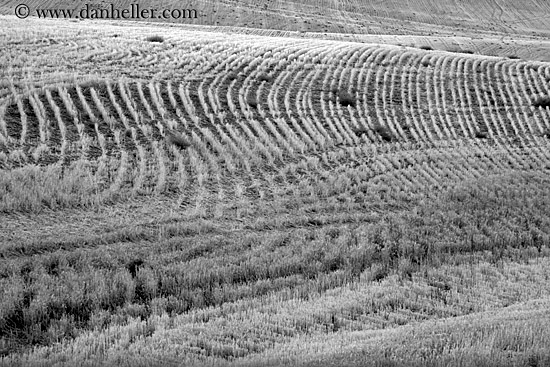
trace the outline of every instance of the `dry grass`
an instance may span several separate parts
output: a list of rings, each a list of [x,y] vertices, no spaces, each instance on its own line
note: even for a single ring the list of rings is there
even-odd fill
[[[238,365],[251,365],[270,366],[286,364],[305,366],[337,365],[356,366],[370,365],[377,366],[545,366],[550,363],[550,354],[545,346],[550,342],[549,323],[544,311],[549,304],[549,299],[545,298],[520,304],[494,312],[486,312],[470,316],[427,322],[417,326],[406,326],[393,329],[307,337],[297,340],[286,349],[284,354],[271,351]],[[327,351],[320,355],[315,351]]]
[[[0,63],[7,66],[0,82],[0,338],[0,365],[327,365],[543,365],[547,363],[548,327],[544,312],[550,295],[550,237],[547,140],[538,138],[548,123],[547,109],[522,106],[525,96],[546,89],[547,65],[528,61],[517,63],[461,53],[429,52],[381,44],[407,39],[406,44],[426,42],[408,38],[373,35],[364,44],[359,34],[344,42],[298,38],[296,34],[243,30],[198,32],[195,26],[172,28],[169,47],[153,47],[143,40],[163,26],[70,23],[50,21],[23,22],[7,17]],[[436,37],[428,41],[440,50],[448,39]],[[507,109],[485,100],[489,96],[507,103]],[[512,130],[524,144],[509,143]],[[94,36],[82,36],[82,25]]]
[[[298,217],[283,225],[269,213],[244,227],[226,231],[207,222],[169,224],[161,233],[145,232],[88,240],[88,250],[58,240],[54,245],[66,249],[60,252],[45,251],[30,243],[25,248],[36,248],[32,262],[5,247],[1,253],[6,260],[0,268],[8,293],[3,297],[3,330],[11,330],[11,339],[44,346],[22,355],[11,353],[5,363],[56,362],[123,365],[115,359],[126,355],[119,347],[148,351],[143,363],[154,366],[159,361],[172,361],[184,355],[188,364],[212,363],[222,365],[234,363],[268,365],[279,357],[284,364],[333,363],[361,364],[367,347],[364,340],[383,340],[387,348],[373,349],[375,360],[400,359],[404,364],[447,363],[460,351],[470,361],[486,361],[475,352],[485,343],[470,336],[492,333],[497,355],[501,344],[514,343],[517,361],[529,358],[546,358],[539,348],[549,336],[546,328],[522,329],[521,323],[504,317],[493,324],[499,328],[476,320],[476,333],[462,326],[472,323],[448,318],[468,314],[477,320],[477,312],[504,310],[511,305],[520,311],[524,301],[550,296],[548,255],[550,251],[549,234],[520,226],[526,216],[544,226],[548,179],[541,176],[511,175],[466,183],[437,197],[394,213],[391,219],[380,216],[350,226],[344,223],[310,228],[302,217],[303,225],[293,232],[287,230],[301,223]],[[452,334],[451,338],[427,337],[443,328]],[[248,335],[249,341],[234,342],[233,333]],[[57,338],[64,339],[62,349],[50,344]],[[535,313],[528,315],[535,325],[542,325]],[[540,207],[523,199],[536,196]],[[278,232],[264,231],[266,227],[287,229]],[[517,232],[502,232],[503,223]]]

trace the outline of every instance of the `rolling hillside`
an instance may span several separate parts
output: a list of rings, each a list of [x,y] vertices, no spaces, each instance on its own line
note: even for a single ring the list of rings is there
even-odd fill
[[[0,210],[0,366],[224,365],[535,366],[549,365],[550,235],[550,42],[543,40],[549,28],[546,2],[465,2],[372,3],[358,2],[197,2],[196,6],[209,14],[192,25],[122,21],[17,19],[13,14],[0,16]],[[8,2],[1,11],[6,14],[17,4]],[[249,24],[253,16],[264,24]],[[240,17],[229,17],[232,8]]]
[[[144,7],[164,9],[195,9],[198,13],[197,18],[172,20],[177,23],[244,27],[259,29],[312,32],[331,32],[361,34],[454,35],[462,33],[474,33],[478,36],[488,34],[519,35],[548,38],[550,34],[550,6],[547,1],[541,0],[518,1],[514,0],[488,0],[398,1],[394,0],[376,1],[372,0],[360,1],[307,0],[303,1],[289,0],[198,0],[194,1],[158,0],[137,1],[121,0],[110,2],[96,1],[87,2],[91,4],[112,4],[121,9],[137,2]],[[55,0],[41,1],[33,0],[26,3],[30,8],[51,8],[78,9],[86,3],[67,0]],[[6,14],[13,14],[13,8],[22,2],[14,0],[7,0],[0,6],[0,10]]]

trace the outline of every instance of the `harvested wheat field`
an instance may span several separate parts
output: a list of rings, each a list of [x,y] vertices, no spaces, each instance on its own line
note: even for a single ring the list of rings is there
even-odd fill
[[[550,4],[544,0],[457,1],[196,1],[197,18],[165,20],[39,18],[35,8],[77,8],[83,4],[67,1],[30,1],[30,17],[21,20],[13,14],[18,1],[6,0],[0,9],[0,366],[550,366]],[[180,2],[140,2],[144,5],[175,10]],[[114,6],[131,6],[125,1],[115,1]]]

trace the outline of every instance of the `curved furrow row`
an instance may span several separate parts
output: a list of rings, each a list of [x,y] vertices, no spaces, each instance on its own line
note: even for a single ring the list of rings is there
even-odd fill
[[[489,77],[494,81],[498,81],[498,90],[500,91],[500,95],[497,94],[491,84],[489,84],[492,96],[492,100],[498,105],[509,105],[505,94],[503,93],[501,86],[503,82],[503,78],[504,72],[498,73],[498,66],[504,64],[499,62],[493,66],[494,75],[493,76],[489,69]],[[502,147],[507,148],[513,147],[516,140],[517,134],[513,134],[513,132],[509,130],[508,135],[505,131],[503,138],[496,142]],[[505,118],[510,115],[502,113],[502,108],[498,108],[496,115],[498,119],[498,124],[504,129],[507,125]],[[538,162],[539,166],[543,166],[545,164],[537,154],[533,156]],[[510,157],[515,158],[515,153],[513,149],[508,149]],[[521,139],[522,146],[529,144],[529,142]],[[536,136],[533,136],[533,143],[538,144]],[[513,136],[512,139],[508,138],[510,134]]]
[[[525,63],[521,62],[516,64],[515,69],[516,74],[517,72],[517,83],[513,83],[513,84],[517,91],[519,88],[518,95],[523,97],[523,104],[529,104],[529,106],[524,107],[524,111],[533,119],[526,119],[526,126],[529,132],[528,136],[532,139],[533,136],[536,135],[535,129],[537,129],[532,125],[538,124],[538,114],[534,113],[536,107],[530,104],[532,97],[535,94],[530,83],[530,78],[526,78],[525,70],[527,68]]]
[[[294,116],[299,114],[293,109],[292,100],[296,99],[297,90],[300,88],[294,80],[301,80],[306,71],[303,66],[298,68],[294,67],[291,73],[287,74],[285,81],[287,83],[284,92],[284,117],[290,121],[287,123],[290,130],[297,136],[299,143],[303,144],[307,151],[315,151],[317,148],[315,137],[311,137],[300,122],[298,122]]]
[[[269,117],[264,110],[265,105],[264,101],[268,100],[267,107],[271,108],[269,101],[270,95],[273,88],[273,74],[277,75],[282,70],[287,68],[286,64],[274,63],[270,56],[281,53],[285,49],[285,45],[272,49],[264,54],[264,58],[262,62],[254,72],[252,76],[255,81],[249,86],[249,90],[244,92],[248,99],[247,101],[250,106],[249,113],[249,121],[261,140],[266,141],[273,155],[279,159],[279,164],[283,163],[284,159],[288,156],[288,144],[281,142],[280,126],[274,125],[269,121],[266,123],[263,121]],[[272,143],[267,141],[271,140],[276,140]]]
[[[445,55],[437,58],[437,60],[434,66],[433,80],[435,100],[435,108],[436,112],[433,112],[442,125],[447,138],[451,140],[458,139],[458,134],[454,125],[450,120],[448,116],[445,112],[447,111],[446,104],[446,94],[448,79],[448,74],[450,74],[450,65],[448,67],[449,55]]]
[[[523,75],[525,78],[526,83],[529,87],[530,93],[530,97],[529,101],[540,96],[550,96],[547,89],[542,89],[538,82],[537,84],[538,78],[534,75],[538,75],[538,70],[534,70],[535,66],[525,64],[523,70]],[[535,130],[534,135],[537,136],[545,132],[544,126],[547,119],[550,114],[546,108],[542,109],[531,105],[531,111],[533,114],[538,131]]]
[[[447,82],[443,90],[443,108],[448,124],[453,126],[456,132],[457,138],[466,139],[474,135],[474,133],[470,128],[471,124],[467,123],[469,117],[467,114],[459,79],[461,74],[461,69],[464,64],[464,60],[461,58],[453,57],[450,62],[449,71],[449,75],[447,75]],[[440,74],[443,79],[445,74]]]
[[[488,60],[484,60],[481,66],[484,72],[481,75],[480,86],[480,100],[484,101],[483,107],[485,108],[490,119],[487,120],[491,122],[488,127],[488,131],[490,135],[495,141],[499,141],[499,138],[505,138],[507,134],[504,129],[505,125],[504,121],[501,118],[502,114],[498,112],[502,104],[502,100],[501,96],[496,95],[492,84],[500,82],[498,76],[492,74],[491,71],[494,65],[489,64]]]
[[[508,141],[518,141],[526,145],[525,135],[519,133],[518,122],[521,122],[521,118],[518,112],[518,107],[510,88],[507,77],[509,69],[509,64],[504,61],[502,62],[498,62],[494,67],[494,74],[500,75],[501,81],[497,86],[499,92],[504,106],[504,110],[501,114],[503,119],[506,118],[503,123],[503,127],[507,132],[509,138]]]
[[[407,136],[402,127],[404,121],[394,118],[395,111],[399,108],[398,99],[394,99],[393,82],[395,81],[394,76],[397,74],[400,67],[398,61],[403,52],[396,49],[392,49],[386,58],[382,63],[381,67],[377,76],[377,85],[381,85],[378,76],[381,76],[382,82],[381,81],[382,88],[378,90],[382,104],[382,111],[380,115],[385,123],[381,126],[387,126],[392,136],[384,139],[389,140],[395,139],[399,141],[408,141]]]
[[[340,144],[353,145],[359,141],[349,127],[350,123],[344,116],[341,109],[341,105],[345,105],[349,106],[355,103],[354,101],[347,101],[347,99],[353,99],[355,95],[355,91],[353,91],[353,81],[347,81],[342,74],[345,70],[347,61],[352,57],[358,57],[362,49],[356,50],[348,45],[343,44],[342,49],[338,55],[338,66],[333,62],[325,74],[322,85],[323,90],[320,94],[323,117],[330,127],[336,138],[336,143]],[[338,114],[334,113],[336,109]],[[328,94],[328,98],[324,97]]]
[[[419,103],[419,91],[416,84],[420,71],[418,66],[421,62],[421,56],[415,53],[411,58],[406,79],[407,81],[407,88],[402,87],[406,92],[407,99],[403,101],[407,106],[404,112],[405,116],[410,116],[411,121],[414,128],[415,134],[417,137],[417,141],[425,143],[432,141],[431,132],[427,129],[427,125],[423,121],[421,105]]]
[[[298,117],[290,116],[290,118],[294,124],[299,124],[303,125],[307,133],[315,144],[315,150],[322,150],[326,149],[327,139],[331,139],[330,138],[324,129],[320,130],[312,116],[312,111],[309,110],[308,99],[309,101],[310,88],[315,82],[315,77],[320,74],[316,71],[313,70],[320,70],[312,66],[296,74],[297,80],[299,80],[302,73],[308,73],[300,79],[302,79],[295,96],[294,105]]]
[[[287,66],[280,74],[276,76],[267,98],[274,124],[289,142],[295,152],[299,152],[302,154],[306,151],[307,146],[299,132],[294,125],[288,122],[287,119],[292,113],[290,103],[290,93],[287,92],[292,84],[293,77],[297,70],[303,69],[303,56],[308,50],[305,46],[294,50],[286,56]]]
[[[458,118],[464,132],[464,138],[471,138],[476,135],[474,129],[475,123],[471,108],[465,95],[467,91],[467,86],[465,82],[464,75],[466,75],[466,67],[467,59],[461,58],[454,58],[458,60],[456,64],[456,72],[451,76],[455,82],[451,86],[453,94],[453,102],[455,107],[459,109],[458,114]]]
[[[51,139],[51,149],[57,152],[58,161],[61,165],[65,164],[67,159],[66,155],[66,151],[69,140],[68,141],[66,126],[61,115],[60,107],[57,105],[50,90],[46,89],[43,96],[43,105],[50,117],[51,129],[50,135]]]
[[[416,85],[416,82],[420,73],[418,65],[421,58],[417,53],[413,53],[408,60],[406,69],[403,69],[402,74],[402,97],[403,115],[409,120],[408,125],[409,129],[418,142],[427,142],[431,141],[430,132],[427,128],[427,126],[423,121],[421,106],[418,99],[420,95]]]
[[[362,63],[366,49],[362,48],[358,48],[352,52],[348,53],[347,62],[339,64],[343,67],[341,75],[337,78],[338,82],[338,103],[333,103],[330,107],[332,110],[332,105],[336,105],[336,110],[339,114],[335,118],[337,125],[342,127],[343,130],[347,139],[351,139],[353,145],[359,144],[360,140],[354,131],[353,128],[355,124],[351,121],[353,117],[353,110],[357,104],[356,79],[353,77],[356,70],[362,67]],[[350,72],[350,76],[346,77],[348,69]],[[351,101],[346,101],[346,98],[351,98]]]
[[[367,77],[365,73],[367,73],[371,70],[370,65],[374,48],[370,46],[363,49],[360,57],[358,61],[358,68],[355,68],[352,73],[352,81],[355,80],[351,87],[356,101],[357,108],[350,108],[348,109],[355,134],[359,137],[360,140],[365,139],[372,141],[373,139],[372,134],[369,128],[370,123],[368,119],[370,115],[363,113],[365,112],[359,103],[366,101],[366,86],[364,83]]]
[[[307,120],[306,122],[312,125],[322,141],[323,148],[332,147],[334,142],[329,131],[323,125],[323,120],[320,118],[318,113],[321,106],[319,101],[321,97],[322,79],[322,75],[326,68],[324,64],[314,67],[315,72],[309,74],[309,78],[305,79],[302,84],[302,89],[304,89],[304,94],[301,100],[301,104],[297,105],[298,111],[304,111],[302,114],[303,118]],[[323,53],[331,52],[329,50],[325,50]]]
[[[485,117],[479,104],[479,92],[477,86],[477,80],[475,79],[477,75],[481,70],[477,64],[478,60],[468,58],[463,69],[464,87],[466,99],[466,103],[470,112],[471,122],[470,129],[473,133],[473,138],[480,132],[485,133],[487,124],[485,120]],[[484,126],[484,130],[481,130],[480,126]],[[475,101],[473,97],[473,96],[475,96]],[[477,105],[474,103],[477,102]]]
[[[260,37],[215,40],[206,32],[190,43],[171,36],[162,44],[154,45],[141,41],[122,53],[113,40],[91,52],[89,60],[110,65],[133,63],[155,77],[148,80],[82,81],[31,89],[25,94],[11,89],[0,111],[0,162],[3,167],[20,167],[27,164],[68,166],[78,164],[85,168],[97,185],[98,200],[107,202],[142,195],[167,195],[177,199],[178,204],[200,216],[222,216],[232,202],[280,200],[291,192],[299,203],[321,197],[347,201],[344,194],[360,191],[365,198],[370,189],[392,186],[398,191],[419,193],[482,177],[488,172],[539,170],[549,166],[548,134],[550,115],[549,109],[532,105],[534,96],[549,95],[550,68],[546,64],[451,53],[340,42],[282,39],[268,43]]]
[[[541,65],[535,70],[530,68],[530,76],[532,79],[536,89],[539,96],[550,95],[550,76],[545,76],[545,68]],[[550,113],[547,111],[540,111],[543,125],[542,128],[544,133],[550,129]]]
[[[416,75],[415,82],[414,84],[416,89],[415,93],[416,99],[415,107],[419,115],[419,122],[426,133],[427,141],[441,140],[443,138],[436,122],[435,124],[430,110],[431,104],[429,96],[431,92],[429,88],[429,80],[428,75],[431,70],[431,65],[430,58],[426,54],[420,61],[419,69]]]
[[[529,138],[526,133],[525,127],[529,120],[525,112],[524,106],[514,82],[515,71],[513,67],[514,65],[506,64],[506,68],[502,72],[503,77],[505,94],[511,105],[512,105],[513,115],[511,115],[510,120],[512,123],[514,131],[517,135],[519,140],[522,144],[528,144]]]
[[[439,140],[447,140],[451,138],[450,133],[445,125],[442,124],[435,111],[434,100],[438,99],[437,93],[439,86],[435,81],[436,69],[441,66],[437,63],[442,59],[438,56],[434,56],[421,62],[423,69],[423,83],[426,93],[427,111],[426,109],[425,115],[429,116],[425,122],[429,125],[428,129],[433,130]],[[428,63],[426,66],[422,63]]]
[[[407,112],[407,91],[406,87],[408,83],[408,77],[410,72],[411,60],[414,60],[413,55],[408,52],[402,52],[392,66],[393,72],[391,73],[390,90],[388,98],[392,106],[391,111],[391,117],[395,125],[399,127],[403,141],[418,141],[420,138],[412,121],[409,114]]]

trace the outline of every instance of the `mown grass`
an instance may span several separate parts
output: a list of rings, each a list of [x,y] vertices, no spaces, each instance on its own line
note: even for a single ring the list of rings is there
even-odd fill
[[[545,310],[549,305],[550,299],[546,298],[540,300],[523,302],[496,312],[493,311],[451,319],[446,319],[429,322],[420,325],[399,327],[394,329],[307,337],[295,342],[285,350],[286,354],[270,351],[261,356],[255,356],[247,363],[239,364],[244,365],[276,366],[285,363],[302,366],[365,366],[517,366],[547,366],[550,362],[550,353],[546,347],[550,341],[549,322]],[[320,355],[317,350],[327,351]]]
[[[104,189],[101,183],[96,181],[90,173],[89,162],[80,160],[72,163],[68,168],[57,165],[42,167],[34,165],[29,165],[9,171],[2,171],[0,178],[0,213],[18,212],[39,212],[45,210],[76,206],[92,206],[104,201],[96,193]]]
[[[125,355],[123,351],[113,347],[114,340],[127,340],[124,348],[152,348],[147,338],[155,337],[154,355],[174,356],[160,346],[172,339],[163,336],[176,325],[203,323],[203,332],[225,335],[236,326],[235,311],[250,323],[244,328],[251,342],[233,345],[220,336],[217,342],[190,334],[184,337],[190,344],[185,357],[197,363],[203,358],[220,361],[251,356],[273,349],[277,354],[277,345],[310,335],[395,327],[429,319],[483,312],[489,292],[493,309],[550,293],[547,281],[549,275],[537,261],[550,253],[550,225],[546,210],[550,202],[547,176],[535,174],[511,174],[474,181],[443,193],[436,200],[424,201],[419,198],[398,210],[349,223],[335,223],[289,230],[284,226],[278,231],[272,214],[257,222],[256,232],[245,229],[213,235],[205,231],[173,231],[171,236],[134,238],[129,242],[105,242],[100,239],[90,247],[36,253],[32,258],[4,251],[0,271],[2,298],[0,321],[2,354],[13,356],[4,361],[18,361],[17,352],[23,352],[33,345],[47,347],[59,342],[67,346],[61,354],[50,348],[48,353],[92,362]],[[105,343],[103,355],[93,354],[86,343],[95,346]],[[514,277],[522,263],[525,267],[520,272],[532,274],[524,281]],[[342,303],[371,293],[368,305],[362,301]],[[28,352],[27,359],[41,361],[41,352]],[[492,290],[490,284],[504,279],[504,283]],[[511,299],[506,287],[517,293]],[[86,351],[70,355],[79,348]]]
[[[346,170],[353,159],[330,160],[339,164],[337,178],[323,185],[316,181],[326,168],[315,163],[286,176],[285,188],[271,201],[248,200],[220,209],[220,219],[197,220],[193,215],[167,215],[170,219],[132,216],[121,223],[107,210],[103,214],[112,224],[107,232],[70,223],[64,214],[80,211],[91,216],[82,221],[96,227],[97,209],[112,205],[112,214],[119,211],[126,192],[137,180],[134,172],[120,177],[127,187],[108,189],[112,181],[101,179],[92,159],[75,161],[74,165],[34,166],[0,172],[0,213],[13,224],[16,217],[29,227],[2,228],[0,248],[0,365],[145,365],[366,365],[547,365],[548,325],[541,311],[548,307],[524,301],[549,297],[549,262],[548,175],[541,173],[500,174],[469,181],[465,178],[487,175],[485,160],[474,160],[472,172],[452,164],[448,168],[461,178],[461,184],[452,188],[438,187],[438,192],[412,192],[409,177],[380,171],[399,172],[404,166],[384,152],[384,159],[363,167],[374,175],[358,178],[359,170]],[[153,139],[143,128],[123,130],[129,144],[134,139],[146,147],[162,138],[158,131]],[[182,150],[169,149],[167,155],[192,153],[186,140],[166,130],[166,143]],[[372,128],[385,142],[398,140],[388,128],[380,125]],[[337,103],[352,107],[356,97],[332,90]],[[9,122],[12,137],[21,138],[20,116]],[[192,175],[188,190],[176,194],[194,199],[196,184]],[[142,166],[158,165],[165,157],[146,156]],[[220,192],[225,191],[225,181],[218,176],[212,182]],[[252,89],[245,101],[254,108],[259,106]],[[122,166],[115,158],[108,174],[112,178]],[[446,167],[442,164],[422,173],[440,175]],[[258,75],[259,84],[272,82],[273,74]],[[231,72],[226,79],[246,79],[246,73]],[[222,165],[221,154],[206,164]],[[510,317],[497,317],[486,310],[501,311]],[[230,178],[244,181],[251,178],[234,173]],[[38,223],[53,219],[68,226]],[[48,238],[36,232],[44,228],[50,231]],[[91,124],[87,134],[102,126]],[[166,205],[161,211],[170,212],[175,206]],[[139,199],[124,209],[140,206]],[[368,130],[354,130],[357,135],[365,135]],[[519,167],[524,155],[515,155]],[[256,164],[254,174],[265,167]],[[498,160],[499,169],[507,164]]]

